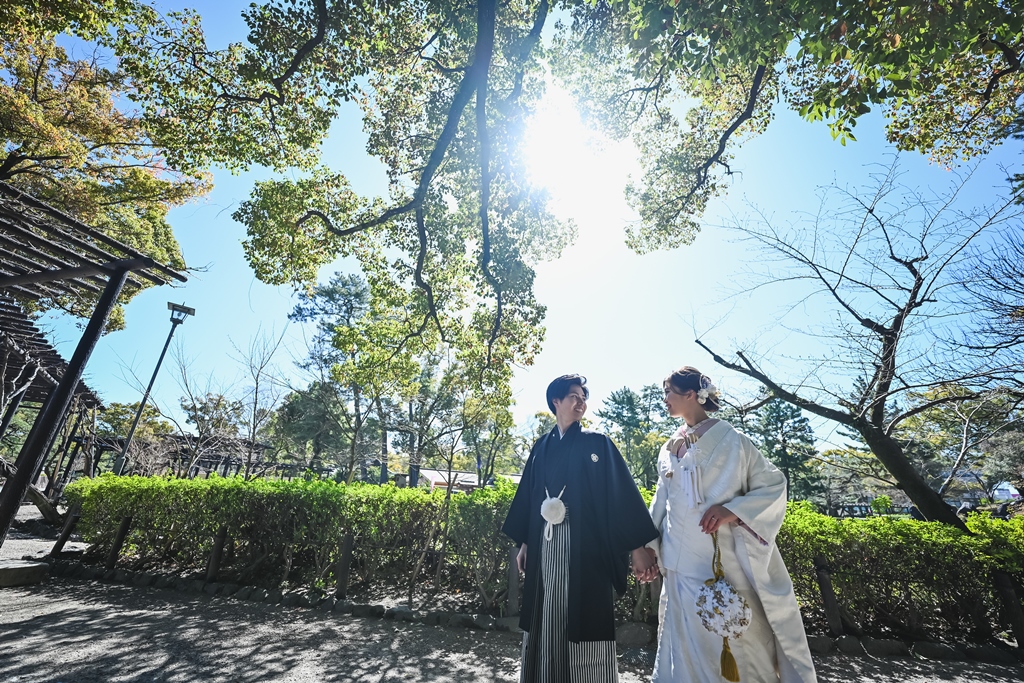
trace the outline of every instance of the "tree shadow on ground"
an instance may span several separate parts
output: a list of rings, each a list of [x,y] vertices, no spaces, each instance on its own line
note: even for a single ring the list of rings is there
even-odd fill
[[[383,620],[364,620],[333,614],[157,590],[87,582],[59,581],[43,586],[4,592],[0,597],[0,640],[5,646],[0,655],[0,681],[23,683],[161,682],[224,681],[273,681],[380,682],[515,680],[518,667],[516,637],[506,633],[488,633],[422,626]]]
[[[520,636],[516,634],[424,626],[386,620],[359,619],[343,615],[148,588],[138,588],[87,581],[58,579],[42,586],[0,590],[0,681],[7,683],[216,683],[232,681],[287,683],[388,683],[517,681]],[[832,655],[814,658],[821,683],[899,682],[904,683],[999,683],[1023,680],[1022,669],[969,662],[936,662],[908,658],[886,659]],[[622,674],[623,683],[649,680],[651,671],[630,668]]]

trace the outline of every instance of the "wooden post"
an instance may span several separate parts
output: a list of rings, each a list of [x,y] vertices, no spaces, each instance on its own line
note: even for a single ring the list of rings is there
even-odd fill
[[[114,569],[122,547],[129,531],[132,519],[132,516],[125,516],[122,520],[116,535],[105,565],[106,570]]]
[[[226,525],[222,525],[215,536],[214,543],[207,569],[206,581],[211,582],[216,581],[219,572],[222,559],[224,546],[227,538],[227,529]]]
[[[1022,601],[1016,592],[1013,579],[1005,572],[996,569],[993,573],[993,582],[1005,612],[1009,619],[1016,642],[1018,651],[1024,651],[1024,610],[1022,610]]]
[[[840,607],[834,591],[827,562],[823,556],[814,556],[815,571],[823,602],[827,621],[830,632],[836,637],[844,634],[843,620]]]
[[[80,519],[80,506],[76,505],[67,512],[65,523],[61,533],[51,550],[49,554],[50,557],[56,557],[60,554],[78,522]]]
[[[0,491],[0,547],[4,541],[39,466],[63,421],[87,362],[102,333],[110,313],[114,308],[129,271],[140,264],[133,262],[121,262],[112,269],[107,283],[82,336],[56,387],[52,391],[39,411],[15,461],[16,473],[8,478]]]
[[[350,533],[346,533],[343,538],[342,546],[340,555],[336,565],[335,573],[337,578],[336,592],[335,597],[340,600],[347,598],[347,588],[351,566],[354,542],[354,536]]]
[[[519,612],[519,584],[520,578],[517,563],[518,547],[514,546],[510,549],[509,562],[507,599],[508,597],[507,616],[518,616]]]

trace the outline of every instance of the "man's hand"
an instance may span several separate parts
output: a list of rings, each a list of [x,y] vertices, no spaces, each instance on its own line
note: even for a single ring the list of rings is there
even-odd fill
[[[707,534],[711,534],[715,532],[723,525],[739,521],[738,516],[730,511],[722,505],[712,505],[706,511],[699,522],[702,531]]]
[[[525,574],[526,570],[527,554],[527,544],[523,543],[520,547],[519,551],[516,558],[517,565],[519,572]]]
[[[659,572],[655,554],[652,548],[642,547],[632,550],[632,563],[634,576],[641,582],[646,583],[653,581],[658,576]]]

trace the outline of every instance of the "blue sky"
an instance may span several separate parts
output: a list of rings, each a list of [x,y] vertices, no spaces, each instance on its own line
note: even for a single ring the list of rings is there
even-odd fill
[[[790,337],[778,319],[786,301],[799,293],[780,287],[748,297],[727,297],[748,282],[748,270],[761,258],[719,225],[756,209],[780,219],[817,208],[816,188],[834,180],[842,185],[862,185],[879,164],[889,164],[893,150],[885,141],[881,117],[872,114],[857,125],[858,140],[844,147],[832,140],[826,125],[807,123],[783,107],[767,133],[743,145],[732,167],[739,171],[726,197],[713,202],[706,215],[702,232],[692,246],[640,256],[625,248],[622,229],[636,217],[623,200],[623,188],[630,174],[638,172],[632,145],[595,139],[580,126],[566,96],[553,89],[528,140],[536,181],[550,188],[553,211],[576,222],[580,237],[557,261],[539,265],[535,292],[547,311],[545,347],[533,367],[518,369],[514,380],[516,419],[521,422],[544,407],[543,390],[553,376],[576,371],[590,378],[592,412],[613,389],[657,383],[675,367],[691,363],[718,380],[719,386],[735,397],[752,394],[753,386],[723,374],[693,342],[696,332],[723,353],[757,338],[766,346],[790,344]],[[176,332],[183,354],[193,360],[193,372],[226,392],[243,384],[233,345],[244,347],[257,332],[284,334],[285,340],[278,364],[285,373],[293,373],[292,359],[303,356],[308,329],[286,322],[295,300],[290,288],[268,286],[255,279],[244,260],[241,245],[245,230],[230,215],[248,195],[255,181],[270,175],[260,168],[237,176],[215,168],[215,190],[200,202],[172,211],[170,219],[190,268],[200,268],[182,288],[153,288],[137,296],[126,309],[127,328],[102,339],[89,364],[85,380],[108,402],[138,401],[169,328],[166,301],[184,303],[198,312]],[[384,167],[366,155],[360,115],[354,105],[342,109],[325,148],[324,159],[346,174],[356,191],[366,195],[386,194]],[[244,38],[245,28],[239,14],[245,2],[198,3],[212,48]],[[998,166],[1017,163],[1019,143],[995,151],[972,180],[969,198],[983,204],[999,196],[1005,174]],[[906,182],[923,189],[947,187],[953,175],[914,153],[900,156]],[[174,408],[181,393],[169,361],[157,381],[153,395],[162,409]],[[47,319],[59,348],[68,357],[79,334],[72,321]],[[827,443],[832,429],[818,424],[818,436]],[[816,310],[799,311],[802,321],[815,321]],[[320,277],[327,280],[334,268],[325,268]]]

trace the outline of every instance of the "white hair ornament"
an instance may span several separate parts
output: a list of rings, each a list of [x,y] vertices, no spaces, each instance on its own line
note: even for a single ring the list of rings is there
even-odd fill
[[[719,395],[719,391],[710,378],[702,374],[700,378],[700,388],[697,393],[697,402],[702,405],[710,398],[717,402]]]

